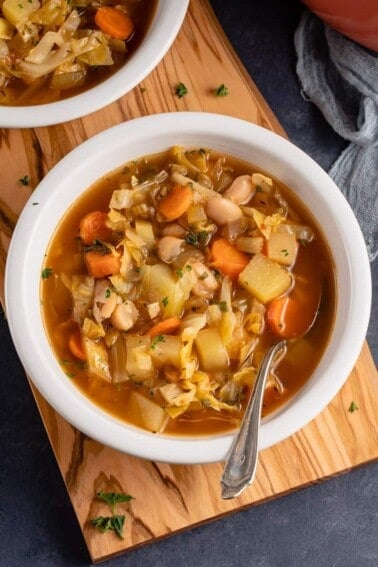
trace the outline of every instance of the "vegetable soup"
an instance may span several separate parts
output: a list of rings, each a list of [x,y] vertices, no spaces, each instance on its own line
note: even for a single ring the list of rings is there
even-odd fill
[[[63,370],[85,395],[101,408],[123,420],[150,431],[189,435],[216,433],[234,429],[239,424],[262,357],[269,345],[283,338],[287,339],[286,355],[275,364],[267,383],[263,406],[263,416],[269,414],[291,398],[309,378],[320,360],[331,333],[336,304],[334,271],[329,249],[315,220],[289,188],[244,161],[205,148],[187,149],[177,146],[163,153],[140,158],[99,180],[75,201],[60,223],[49,245],[42,272],[41,295],[45,328],[54,352]]]
[[[151,22],[158,0],[2,0],[0,7],[0,104],[10,106],[21,106],[49,103],[78,94],[92,87],[106,79],[120,68],[141,43]]]

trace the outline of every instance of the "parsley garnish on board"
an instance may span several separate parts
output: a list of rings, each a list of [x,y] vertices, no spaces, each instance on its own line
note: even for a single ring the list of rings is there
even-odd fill
[[[188,92],[188,90],[186,86],[181,82],[180,81],[176,87],[175,92],[175,93],[178,98],[183,98]]]
[[[167,296],[163,298],[161,302],[162,302],[163,306],[167,306],[169,302],[168,298]]]
[[[125,515],[115,515],[107,517],[100,516],[91,520],[91,525],[93,526],[102,533],[109,531],[115,531],[120,539],[124,539],[122,533],[125,519]]]
[[[51,268],[44,268],[41,273],[42,280],[43,279],[48,279],[53,273],[53,269]]]
[[[229,92],[228,87],[223,84],[222,84],[216,89],[215,90],[215,95],[218,96],[222,97],[230,95],[229,94]]]
[[[122,493],[108,492],[100,491],[96,493],[97,498],[107,504],[111,510],[113,516],[99,516],[90,520],[90,524],[102,533],[109,531],[115,531],[120,539],[124,539],[122,534],[125,520],[125,515],[121,515],[115,514],[115,508],[117,504],[128,502],[135,498],[130,495]]]
[[[97,498],[107,503],[109,506],[113,514],[115,514],[115,508],[116,504],[121,503],[128,502],[135,498],[130,495],[122,493],[108,492],[100,491],[96,493]]]

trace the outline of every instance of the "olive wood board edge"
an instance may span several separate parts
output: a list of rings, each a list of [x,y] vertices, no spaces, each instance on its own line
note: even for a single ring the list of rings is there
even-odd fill
[[[305,427],[285,441],[261,452],[255,482],[238,499],[221,500],[219,484],[223,463],[188,466],[149,462],[117,452],[90,439],[67,423],[42,397],[31,383],[34,396],[92,560],[98,562],[143,545],[280,496],[350,470],[378,459],[378,382],[375,366],[366,342],[355,367],[345,385],[324,411]],[[0,163],[6,164],[0,190],[0,298],[3,299],[4,270],[7,247],[19,214],[33,188],[60,159],[84,140],[117,123],[136,117],[160,112],[193,110],[222,113],[244,119],[285,135],[280,125],[241,63],[223,32],[207,0],[191,0],[188,13],[176,41],[156,69],[135,89],[105,109],[75,121],[46,128],[0,130]],[[126,515],[123,541],[113,533],[101,534],[89,525],[89,520],[99,515],[108,515],[109,510],[94,498],[97,490],[120,491],[136,496],[132,503],[120,505],[117,511]],[[181,99],[174,95],[174,86],[181,81],[188,87],[188,95]],[[227,97],[216,97],[213,90],[222,83],[226,83],[230,93]],[[18,181],[27,173],[30,184],[22,187]],[[360,409],[352,413],[347,411],[352,400]]]

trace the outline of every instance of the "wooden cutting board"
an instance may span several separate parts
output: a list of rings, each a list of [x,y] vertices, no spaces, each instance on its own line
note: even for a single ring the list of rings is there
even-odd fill
[[[366,343],[358,362],[344,387],[332,402],[317,418],[291,438],[261,453],[255,483],[237,499],[225,501],[220,498],[219,480],[222,470],[222,463],[200,466],[176,466],[146,461],[119,453],[90,439],[71,426],[50,407],[31,384],[33,393],[92,560],[96,562],[202,523],[279,496],[377,459],[378,455],[378,381],[375,367]],[[157,68],[138,87],[118,101],[98,112],[76,121],[46,128],[1,130],[0,167],[2,178],[0,194],[0,296],[3,300],[4,265],[10,237],[18,216],[30,193],[46,173],[68,152],[90,136],[122,121],[143,115],[168,111],[208,111],[239,117],[286,135],[232,49],[206,0],[191,0],[190,8],[181,31],[172,48]],[[136,497],[131,503],[119,505],[117,512],[126,514],[124,540],[119,539],[112,531],[102,535],[89,525],[89,520],[99,515],[109,515],[108,509],[94,498],[98,490],[125,492]],[[174,93],[176,84],[181,81],[188,87],[188,94],[180,100]],[[216,98],[213,91],[222,83],[227,84],[230,95]],[[31,183],[26,187],[18,181],[27,174]],[[359,409],[351,414],[348,409],[353,400]]]

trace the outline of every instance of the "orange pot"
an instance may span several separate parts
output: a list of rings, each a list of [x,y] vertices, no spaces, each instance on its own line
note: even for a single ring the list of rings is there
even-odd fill
[[[378,51],[378,0],[302,0],[315,14],[338,31],[359,43],[373,50]]]

